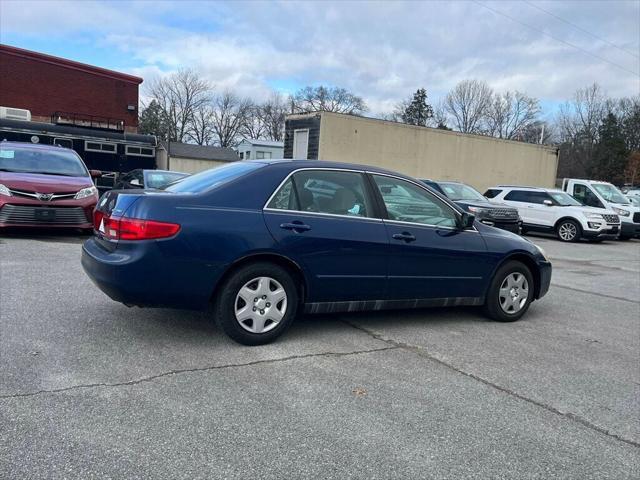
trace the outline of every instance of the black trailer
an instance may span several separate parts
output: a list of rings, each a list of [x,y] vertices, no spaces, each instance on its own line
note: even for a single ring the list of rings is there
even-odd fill
[[[155,169],[157,140],[155,136],[135,134],[125,132],[36,122],[0,119],[0,140],[28,142],[46,144],[55,144],[75,150],[84,161],[89,169],[99,170],[105,173],[105,177],[97,183],[99,187],[107,187],[118,174],[136,169]]]

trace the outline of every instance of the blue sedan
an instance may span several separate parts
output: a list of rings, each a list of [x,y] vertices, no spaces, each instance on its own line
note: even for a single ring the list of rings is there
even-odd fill
[[[284,333],[299,312],[315,313],[462,305],[481,306],[489,317],[499,321],[515,321],[522,317],[533,301],[545,295],[550,285],[551,265],[541,248],[518,236],[474,221],[475,217],[413,178],[369,166],[319,161],[240,161],[186,178],[162,191],[132,190],[107,192],[99,201],[94,214],[95,235],[83,245],[82,265],[93,282],[112,299],[128,305],[204,309],[212,304],[216,324],[233,339],[248,346],[267,343]]]

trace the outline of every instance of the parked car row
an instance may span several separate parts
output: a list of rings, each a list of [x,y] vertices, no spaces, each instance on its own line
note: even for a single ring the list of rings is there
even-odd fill
[[[634,237],[640,237],[640,196],[625,196],[614,186],[606,182],[574,179],[565,179],[562,190],[523,186],[502,185],[490,188],[483,195],[469,185],[458,182],[423,179],[423,183],[438,192],[446,196],[466,211],[474,213],[481,223],[517,233],[540,232],[555,234],[560,241],[575,242],[583,239],[594,242],[598,242],[608,239],[616,239],[627,240]]]
[[[100,176],[101,172],[88,170],[80,157],[74,150],[54,145],[50,145],[2,141],[0,145],[0,227],[33,227],[72,228],[93,231],[93,212],[99,197],[99,192],[93,180]],[[183,173],[157,170],[145,170],[139,169],[122,176],[116,182],[115,187],[124,189],[133,188],[161,188],[188,175]]]

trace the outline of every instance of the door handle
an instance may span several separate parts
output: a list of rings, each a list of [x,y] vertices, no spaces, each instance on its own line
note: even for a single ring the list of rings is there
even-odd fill
[[[398,240],[403,240],[408,243],[416,240],[416,237],[408,232],[403,232],[401,233],[394,234],[393,233],[392,238]]]
[[[303,231],[307,231],[311,229],[311,226],[304,224],[303,223],[298,221],[293,221],[295,222],[288,223],[284,223],[280,224],[280,228],[287,230],[291,230],[296,232],[298,233]]]

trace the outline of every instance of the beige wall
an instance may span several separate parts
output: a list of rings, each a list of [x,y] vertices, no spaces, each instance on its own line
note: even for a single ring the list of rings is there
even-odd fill
[[[482,192],[487,188],[499,184],[506,184],[554,187],[557,168],[556,148],[502,140],[489,137],[457,133],[378,120],[323,112],[321,120],[319,154],[319,159],[367,164],[394,170],[418,178],[428,178],[442,180],[458,180],[472,185]]]
[[[196,173],[223,165],[227,164],[228,162],[209,160],[203,160],[171,156],[169,162],[169,170],[187,173]]]

